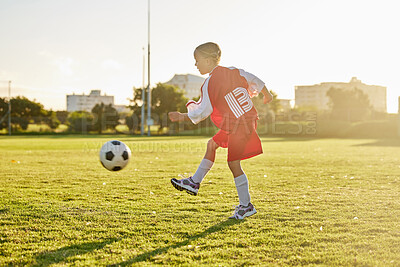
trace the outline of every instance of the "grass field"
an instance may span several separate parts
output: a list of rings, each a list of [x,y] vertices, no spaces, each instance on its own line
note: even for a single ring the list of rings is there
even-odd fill
[[[133,265],[140,266],[161,264],[168,265],[202,265],[225,266],[252,265],[319,265],[400,266],[400,140],[301,139],[263,138],[264,154],[243,162],[243,167],[249,177],[252,200],[258,211],[256,215],[241,221],[227,220],[238,201],[233,179],[226,164],[226,150],[219,150],[215,165],[203,182],[197,198],[176,190],[170,185],[170,179],[186,172],[194,172],[203,156],[207,138],[195,137],[158,137],[146,138],[119,136],[111,137],[127,143],[133,151],[133,158],[126,169],[115,173],[104,170],[98,160],[98,151],[104,141],[110,140],[110,136],[40,137],[12,137],[2,136],[0,142],[0,266],[9,265],[56,266],[66,265],[83,266],[103,265],[119,266]]]

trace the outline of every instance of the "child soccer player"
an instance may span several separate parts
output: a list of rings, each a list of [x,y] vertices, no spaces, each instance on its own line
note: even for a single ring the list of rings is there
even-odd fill
[[[194,175],[190,177],[178,180],[174,178],[171,182],[175,188],[193,195],[197,195],[201,182],[212,167],[215,159],[216,149],[220,147],[228,148],[228,165],[233,175],[239,199],[239,204],[235,209],[232,219],[242,219],[256,213],[256,209],[250,201],[248,178],[241,168],[241,160],[253,157],[262,153],[261,142],[256,131],[258,115],[250,98],[257,95],[261,92],[264,96],[264,105],[272,101],[272,96],[260,79],[253,75],[240,69],[219,66],[221,51],[217,44],[209,42],[197,47],[194,52],[195,65],[202,75],[209,73],[209,77],[205,81],[201,88],[201,99],[197,102],[191,100],[186,104],[189,113],[169,112],[169,117],[172,122],[189,120],[196,124],[210,116],[214,124],[220,129],[213,138],[208,141],[205,155]]]

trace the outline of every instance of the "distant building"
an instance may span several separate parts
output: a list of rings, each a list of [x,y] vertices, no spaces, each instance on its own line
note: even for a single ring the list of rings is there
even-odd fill
[[[201,95],[201,87],[205,80],[203,77],[198,76],[190,74],[175,74],[173,78],[165,83],[167,84],[179,87],[181,89],[185,92],[185,97],[189,98],[190,99],[197,97]]]
[[[352,89],[356,88],[361,90],[365,94],[369,97],[370,104],[376,111],[383,112],[387,112],[387,98],[386,87],[382,86],[372,85],[368,85],[363,83],[354,76],[349,83],[339,82],[326,82],[314,85],[306,86],[295,86],[295,107],[315,107],[321,110],[325,110],[329,109],[329,98],[326,94],[331,87],[335,88]]]
[[[131,109],[126,106],[128,105],[114,105],[113,107],[116,109],[118,113],[130,113],[131,111]]]
[[[101,95],[101,91],[99,90],[91,90],[90,94],[89,95],[81,94],[83,95],[78,95],[74,94],[66,96],[67,100],[67,111],[69,112],[80,111],[86,111],[90,112],[95,105],[97,104],[104,103],[105,105],[109,105],[110,104],[114,106],[114,96]]]

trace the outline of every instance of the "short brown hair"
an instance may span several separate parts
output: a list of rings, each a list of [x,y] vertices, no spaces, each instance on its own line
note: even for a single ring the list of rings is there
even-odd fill
[[[208,42],[198,46],[195,50],[196,53],[196,51],[200,53],[205,57],[214,59],[215,60],[217,64],[219,64],[221,56],[221,50],[218,44],[212,42]]]

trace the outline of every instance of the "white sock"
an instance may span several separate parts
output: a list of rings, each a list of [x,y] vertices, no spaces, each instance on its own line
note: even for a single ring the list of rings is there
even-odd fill
[[[196,172],[195,173],[192,177],[193,182],[197,183],[201,183],[204,178],[208,172],[212,167],[214,162],[211,161],[207,159],[203,159],[200,164]]]
[[[249,192],[249,187],[248,180],[246,174],[242,174],[234,179],[238,195],[239,199],[239,204],[247,207],[251,200]]]

